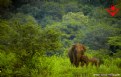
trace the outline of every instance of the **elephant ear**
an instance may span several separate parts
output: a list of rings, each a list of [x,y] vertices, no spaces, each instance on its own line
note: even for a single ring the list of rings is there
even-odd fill
[[[74,44],[69,48],[68,52],[68,56],[73,54],[73,52],[75,48],[75,44]]]
[[[74,43],[71,48],[72,51],[74,51],[76,45]]]

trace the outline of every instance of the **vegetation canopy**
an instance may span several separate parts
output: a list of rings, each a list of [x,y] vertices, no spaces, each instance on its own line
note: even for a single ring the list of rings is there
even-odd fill
[[[0,0],[0,77],[58,77],[94,77],[94,74],[104,74],[117,75],[121,75],[121,24],[121,10],[113,17],[109,15],[105,9],[110,7],[111,5],[115,5],[116,8],[121,8],[121,0]],[[77,43],[82,45],[80,46],[76,45]]]

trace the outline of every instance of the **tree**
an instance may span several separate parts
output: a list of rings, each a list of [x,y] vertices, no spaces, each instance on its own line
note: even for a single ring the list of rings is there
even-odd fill
[[[68,47],[71,43],[77,42],[81,42],[80,41],[84,36],[85,38],[85,34],[87,30],[86,30],[88,25],[87,25],[89,21],[88,17],[87,16],[83,16],[85,15],[81,12],[74,13],[70,12],[68,13],[67,14],[63,16],[62,21],[62,22],[54,24],[55,26],[56,27],[62,31],[61,34],[62,32],[62,37],[61,37],[63,44],[64,42],[64,47]]]
[[[12,58],[13,60],[13,58],[18,59],[9,67],[11,67],[10,70],[14,72],[11,73],[11,76],[24,76],[28,77],[31,76],[32,73],[31,72],[32,69],[36,70],[36,75],[39,71],[40,72],[37,68],[40,68],[35,65],[39,63],[33,63],[33,57],[34,59],[34,60],[38,60],[38,57],[45,55],[46,52],[49,51],[54,51],[59,49],[61,44],[60,39],[60,32],[56,29],[55,31],[54,28],[48,27],[42,29],[40,25],[38,25],[34,18],[28,15],[26,15],[18,13],[9,20],[1,21],[0,24],[0,50],[1,48],[0,53],[2,55],[4,55],[3,51],[4,53],[5,51],[5,56],[7,57],[6,53],[11,55],[13,52],[15,55],[16,56]],[[4,68],[0,68],[4,71],[2,71],[2,75],[7,76],[8,72],[4,73],[8,70]],[[4,64],[3,67],[6,67]],[[4,58],[3,56],[2,60]],[[4,62],[7,60],[3,61]],[[27,72],[22,72],[25,71]],[[9,60],[11,61],[11,59]]]
[[[87,31],[86,36],[87,37],[83,38],[83,42],[92,49],[97,49],[95,50],[102,49],[108,49],[108,43],[107,45],[108,37],[116,35],[117,31],[116,32],[117,29],[105,23],[100,21],[100,23],[97,23],[97,20],[93,19],[95,20],[92,19],[89,24],[90,24],[90,27],[88,27],[88,33]]]

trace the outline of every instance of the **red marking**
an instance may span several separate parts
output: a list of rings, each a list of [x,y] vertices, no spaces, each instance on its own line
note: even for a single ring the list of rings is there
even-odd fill
[[[119,10],[118,8],[117,8],[113,5],[111,5],[110,8],[108,8],[106,9],[108,13],[112,16],[115,16]]]

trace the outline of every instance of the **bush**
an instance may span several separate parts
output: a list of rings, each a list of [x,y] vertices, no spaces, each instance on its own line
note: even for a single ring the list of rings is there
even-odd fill
[[[1,77],[4,77],[13,76],[14,70],[14,63],[18,62],[17,61],[16,56],[14,53],[6,53],[1,50],[0,51],[0,73]]]

